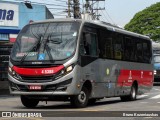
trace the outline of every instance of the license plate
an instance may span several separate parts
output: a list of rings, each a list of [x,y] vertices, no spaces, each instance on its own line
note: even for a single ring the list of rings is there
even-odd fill
[[[39,85],[30,85],[29,88],[31,90],[41,90],[41,86]]]

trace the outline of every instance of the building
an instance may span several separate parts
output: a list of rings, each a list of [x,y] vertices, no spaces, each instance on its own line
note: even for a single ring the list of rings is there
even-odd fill
[[[6,2],[0,1],[0,41],[7,42],[14,42],[17,35],[22,28],[27,24],[32,21],[42,20],[47,19],[53,18],[53,16],[50,12],[46,7],[45,5],[32,4],[32,9],[28,8],[27,7],[22,1],[21,3],[15,2]]]
[[[8,60],[9,58],[10,51],[12,46],[15,41],[18,34],[23,27],[33,21],[49,19],[53,19],[54,18],[52,14],[47,8],[45,5],[33,4],[31,4],[32,8],[28,8],[23,2],[14,2],[0,1],[0,81],[6,79],[7,79]]]

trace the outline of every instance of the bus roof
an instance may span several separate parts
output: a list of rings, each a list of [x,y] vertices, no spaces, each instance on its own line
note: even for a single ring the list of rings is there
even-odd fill
[[[151,39],[147,36],[132,32],[125,30],[115,25],[113,25],[109,23],[101,21],[95,20],[87,20],[79,19],[65,18],[60,18],[58,19],[49,19],[41,21],[38,21],[30,23],[31,24],[43,23],[54,22],[63,22],[78,21],[83,23],[81,24],[88,23],[89,23],[97,25],[104,27],[106,27],[108,30],[118,32],[120,33],[129,35],[141,38],[150,40]]]

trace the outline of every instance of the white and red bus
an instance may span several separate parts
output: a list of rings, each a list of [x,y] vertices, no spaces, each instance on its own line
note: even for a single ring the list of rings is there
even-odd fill
[[[36,107],[40,101],[47,101],[51,100],[56,101],[70,101],[73,106],[80,107],[84,107],[89,103],[93,103],[97,100],[106,97],[120,97],[122,101],[135,100],[137,95],[142,94],[151,90],[153,83],[153,78],[152,51],[152,42],[148,37],[138,34],[126,31],[122,29],[100,21],[92,21],[68,19],[56,19],[52,20],[48,20],[39,22],[34,22],[24,27],[19,34],[11,52],[9,66],[9,71],[8,73],[10,94],[20,95],[22,104],[27,107]]]

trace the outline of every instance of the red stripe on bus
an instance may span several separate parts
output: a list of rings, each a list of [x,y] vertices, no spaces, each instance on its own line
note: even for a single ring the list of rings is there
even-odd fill
[[[125,87],[130,86],[131,86],[135,80],[138,82],[138,86],[152,86],[153,84],[153,77],[154,79],[153,75],[153,71],[136,70],[135,70],[120,70],[120,75],[119,73],[117,85],[122,87],[123,86],[127,86]]]
[[[58,72],[63,69],[64,69],[64,66],[63,65],[59,65],[61,66],[46,68],[22,68],[15,66],[13,66],[13,70],[17,73],[21,75],[28,76],[34,76],[45,75],[49,75],[54,74]]]

